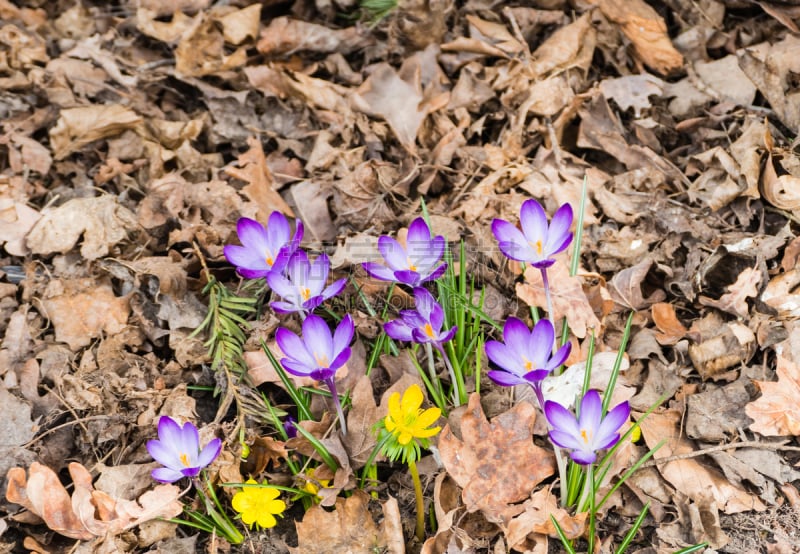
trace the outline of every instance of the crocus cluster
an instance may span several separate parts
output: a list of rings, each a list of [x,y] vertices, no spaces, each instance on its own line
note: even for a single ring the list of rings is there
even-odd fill
[[[224,254],[242,276],[250,279],[265,278],[272,291],[282,299],[271,302],[270,306],[278,313],[298,313],[305,316],[327,300],[339,294],[345,287],[346,279],[340,279],[326,287],[331,263],[324,253],[311,262],[307,253],[299,248],[303,235],[303,225],[298,219],[295,234],[291,235],[290,225],[284,215],[276,211],[269,216],[266,228],[256,221],[248,218],[240,218],[237,224],[237,233],[242,246],[228,245],[224,247]]]

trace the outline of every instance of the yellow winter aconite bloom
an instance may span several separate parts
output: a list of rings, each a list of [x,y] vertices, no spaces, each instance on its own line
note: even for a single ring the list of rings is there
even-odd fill
[[[428,428],[441,416],[441,410],[437,408],[430,408],[423,411],[421,407],[423,400],[423,393],[419,386],[414,384],[405,391],[401,398],[399,393],[395,392],[389,397],[388,414],[384,421],[385,429],[393,434],[400,445],[405,446],[413,439],[427,438],[435,435],[440,431],[441,427]]]
[[[315,501],[318,501],[320,498],[318,494],[321,488],[328,488],[330,484],[330,479],[317,479],[315,475],[316,468],[309,468],[305,473],[308,478],[303,487],[304,490],[315,496]]]
[[[280,494],[280,490],[263,487],[247,487],[234,495],[232,501],[232,508],[241,514],[242,521],[252,528],[254,523],[263,528],[270,528],[275,526],[277,522],[275,515],[281,514],[286,508],[285,502],[277,499]],[[248,479],[245,484],[253,485],[258,484],[254,479]]]

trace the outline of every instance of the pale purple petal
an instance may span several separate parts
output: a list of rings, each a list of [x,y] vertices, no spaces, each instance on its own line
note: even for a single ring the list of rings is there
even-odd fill
[[[333,342],[330,330],[326,322],[321,317],[314,315],[309,315],[304,321],[302,325],[302,339],[309,353],[311,353],[317,361],[316,365],[325,367],[324,359],[330,360],[334,357],[333,348]]]
[[[423,217],[418,217],[412,221],[408,229],[406,244],[409,246],[409,250],[412,250],[411,246],[413,243],[420,244],[428,244],[431,240],[431,232]]]
[[[498,245],[502,253],[508,258],[519,261],[525,261],[535,257],[535,252],[528,243],[521,231],[505,220],[495,219],[492,223],[492,230],[494,235],[498,241]]]
[[[589,390],[584,396],[581,402],[579,421],[579,427],[582,429],[591,430],[594,437],[597,433],[597,430],[602,418],[602,401],[599,394],[596,390]]]
[[[260,252],[265,256],[269,250],[270,246],[266,229],[257,221],[242,216],[237,222],[237,234],[242,245],[247,248]]]
[[[168,467],[178,468],[183,466],[182,465],[179,458],[179,453],[175,447],[158,440],[151,440],[146,443],[146,448],[151,457],[158,463]]]
[[[522,362],[508,346],[498,341],[488,341],[484,347],[486,353],[489,359],[501,368],[516,375],[521,378],[523,373]]]
[[[270,266],[267,264],[263,254],[258,251],[235,245],[227,245],[222,249],[226,258],[232,265],[236,266],[238,272],[247,278],[258,278],[266,276],[271,270]],[[250,273],[245,276],[245,272]]]
[[[562,365],[570,355],[572,345],[568,342],[561,347],[550,359],[546,364],[544,368],[550,371]]]
[[[427,335],[423,330],[418,327],[412,328],[412,341],[421,344],[435,342],[433,338]]]
[[[309,282],[308,287],[312,290],[314,294],[319,294],[325,286],[328,277],[330,265],[327,255],[322,253],[310,264]]]
[[[396,281],[394,271],[383,265],[373,262],[365,262],[361,264],[364,269],[372,278],[384,281]]]
[[[354,324],[351,316],[348,314],[340,321],[334,333],[332,346],[334,355],[335,355],[347,348],[352,340],[354,333]]]
[[[598,450],[608,448],[612,446],[619,440],[619,430],[624,423],[629,420],[630,412],[629,402],[625,401],[608,412],[597,430],[595,438],[595,445]]]
[[[569,433],[568,433],[556,429],[549,431],[550,440],[559,447],[573,449],[580,449],[585,446],[583,442]]]
[[[500,386],[513,386],[527,383],[524,379],[506,371],[491,370],[487,372],[487,376]]]
[[[438,339],[440,343],[445,343],[451,340],[454,336],[457,330],[457,326],[453,326],[450,330],[445,333],[440,335],[439,339]]]
[[[310,264],[306,252],[302,250],[297,250],[290,258],[286,268],[287,277],[295,287],[300,286],[308,287],[310,268]]]
[[[296,287],[285,277],[279,273],[272,271],[267,277],[267,283],[272,291],[283,298],[289,298],[297,295]]]
[[[291,303],[283,301],[274,301],[269,304],[272,310],[278,313],[285,314],[294,313],[304,311],[305,307]]]
[[[442,276],[445,272],[447,268],[447,264],[443,263],[427,276],[420,282],[426,282],[437,279]]]
[[[507,346],[519,357],[528,356],[529,351],[528,344],[531,339],[531,332],[525,323],[520,319],[513,317],[509,317],[506,322],[503,329],[503,339]]]
[[[394,273],[395,280],[413,287],[419,285],[422,281],[421,276],[418,272],[410,270],[396,270]]]
[[[570,230],[573,218],[573,214],[571,206],[567,203],[560,206],[552,218],[548,231],[547,241],[545,247],[545,254],[549,257],[561,251],[567,247],[571,241],[572,237]]]
[[[308,367],[314,367],[317,365],[313,357],[307,350],[304,342],[293,332],[285,328],[281,327],[276,332],[275,338],[278,345],[284,354],[289,358],[294,359]]]
[[[395,271],[409,268],[409,263],[406,251],[398,241],[391,237],[385,235],[378,238],[378,248],[388,267]]]
[[[548,361],[552,353],[555,335],[553,326],[548,319],[540,319],[535,325],[533,330],[529,336],[529,340],[526,351],[528,359],[534,363],[534,369],[545,369]]]
[[[581,450],[577,449],[570,452],[570,457],[577,463],[583,465],[589,465],[593,463],[597,460],[597,454],[592,450]]]
[[[181,479],[185,476],[179,471],[165,467],[162,468],[157,468],[152,470],[151,475],[153,479],[159,482],[164,483],[172,483]]]
[[[545,401],[544,410],[546,418],[552,427],[560,431],[574,436],[575,440],[579,440],[580,434],[580,428],[574,415],[569,411],[558,403],[553,401]]]
[[[426,322],[431,322],[431,315],[437,304],[433,296],[425,289],[421,287],[415,287],[413,291],[415,299],[415,309],[423,319]]]
[[[412,334],[412,328],[407,325],[401,320],[393,320],[384,324],[384,330],[389,337],[395,340],[409,342],[413,341]]]
[[[288,221],[284,215],[278,211],[273,211],[270,215],[268,219],[266,230],[269,240],[271,252],[275,253],[290,241],[291,231]]]
[[[216,459],[220,452],[222,444],[220,439],[216,438],[210,441],[201,451],[197,459],[197,465],[199,468],[203,468],[207,466]]]
[[[339,294],[345,288],[347,280],[345,277],[334,282],[323,290],[321,294],[322,298],[325,300],[329,299]]]
[[[425,243],[414,243],[408,242],[407,245],[409,257],[412,261],[419,272],[427,274],[432,267],[439,261],[444,251],[445,243],[444,239],[440,234],[432,239]]]
[[[279,361],[283,367],[287,372],[296,376],[306,377],[310,376],[313,372],[318,370],[318,366],[315,362],[311,365],[307,365],[295,360],[288,358],[284,358]]]
[[[349,345],[339,352],[329,365],[329,369],[334,372],[347,362],[349,360],[352,351]]]
[[[548,233],[548,226],[546,213],[540,204],[534,199],[529,199],[522,204],[520,211],[520,226],[527,242],[535,244],[538,241],[542,241],[542,246],[545,246]]]

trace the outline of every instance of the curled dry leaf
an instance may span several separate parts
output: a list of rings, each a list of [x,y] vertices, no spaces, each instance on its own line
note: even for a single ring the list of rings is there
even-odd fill
[[[134,129],[142,124],[142,119],[137,113],[126,107],[116,104],[109,105],[95,105],[66,109],[62,109],[57,123],[50,131],[50,142],[54,152],[54,159],[59,160],[64,159],[68,155],[97,140],[117,135],[128,129]]]
[[[654,291],[645,299],[642,286],[653,263],[653,259],[646,259],[634,266],[621,271],[614,275],[609,285],[609,291],[613,299],[621,305],[634,310],[640,310],[654,303],[662,301],[666,298],[666,293],[662,290],[658,289]]]
[[[175,517],[182,512],[183,506],[178,500],[180,489],[174,485],[159,485],[139,498],[139,502],[114,497],[93,488],[91,474],[83,465],[74,462],[69,464],[69,471],[74,483],[74,490],[71,497],[53,470],[37,462],[32,462],[27,475],[24,468],[15,467],[8,471],[7,501],[21,505],[42,519],[50,529],[70,538],[81,540],[89,540],[109,534],[115,535],[149,520]]]
[[[358,27],[351,27],[343,29],[335,30],[327,26],[284,17],[273,18],[268,25],[262,30],[257,46],[259,52],[266,55],[279,55],[303,51],[310,51],[322,53],[338,52],[342,54],[346,54],[367,46],[373,42],[371,35]]]
[[[680,322],[677,318],[673,304],[659,302],[651,305],[651,313],[654,323],[659,331],[655,336],[656,341],[662,345],[671,345],[675,344],[686,335],[687,330]]]
[[[249,149],[238,157],[238,167],[228,166],[225,171],[230,176],[248,183],[241,191],[258,206],[257,218],[265,223],[272,211],[277,210],[290,217],[294,217],[294,213],[276,190],[272,173],[268,167],[265,154],[260,140],[251,136],[247,141]]]
[[[523,506],[508,506],[526,499],[535,486],[556,471],[553,453],[533,444],[532,435],[536,412],[531,404],[523,402],[489,422],[483,412],[478,394],[472,394],[466,411],[461,420],[461,439],[457,438],[448,423],[441,433],[438,445],[442,461],[447,471],[463,490],[462,498],[469,512],[481,510],[489,521],[502,521],[524,510]]]
[[[317,554],[322,551],[329,552],[346,552],[354,554],[370,554],[376,551],[383,551],[389,545],[393,545],[390,551],[399,553],[403,550],[396,550],[402,542],[397,539],[397,530],[401,528],[399,521],[399,511],[391,499],[382,506],[385,519],[380,526],[376,524],[369,509],[370,496],[358,489],[350,498],[337,498],[333,511],[329,511],[319,505],[311,507],[305,514],[302,521],[296,523],[298,539],[298,547],[289,549],[294,554]]]
[[[525,502],[525,511],[511,521],[505,529],[509,549],[521,551],[527,551],[532,546],[528,543],[532,541],[536,543],[542,542],[547,543],[546,536],[558,538],[556,529],[551,520],[551,515],[557,520],[566,537],[570,539],[576,539],[581,537],[585,531],[588,512],[579,513],[572,517],[565,509],[559,507],[557,499],[548,488],[543,488],[532,494],[530,499]]]
[[[778,378],[777,382],[763,381],[754,381],[762,393],[761,397],[745,406],[745,411],[754,421],[749,428],[765,436],[785,436],[789,435],[800,436],[800,366],[786,358],[779,355],[777,359],[776,373]]]

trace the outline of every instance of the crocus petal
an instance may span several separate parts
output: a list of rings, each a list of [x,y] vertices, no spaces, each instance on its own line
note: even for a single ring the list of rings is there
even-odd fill
[[[583,465],[589,465],[593,463],[597,460],[597,454],[592,450],[581,450],[577,449],[570,452],[570,457],[577,463]]]
[[[308,374],[309,377],[317,381],[323,382],[327,382],[333,378],[335,374],[335,370],[330,368],[316,368]]]
[[[551,355],[555,337],[554,328],[548,319],[540,319],[534,327],[527,345],[527,358],[534,363],[534,369],[544,369]]]
[[[334,282],[323,290],[321,293],[321,295],[325,301],[339,294],[345,288],[347,280],[345,277]]]
[[[303,322],[302,327],[303,341],[309,353],[313,355],[318,366],[327,366],[319,360],[326,358],[329,363],[333,356],[333,342],[330,330],[326,322],[321,317],[314,315],[309,315]]]
[[[226,258],[232,265],[236,266],[238,271],[243,274],[244,270],[249,270],[251,274],[254,272],[259,272],[259,277],[252,277],[244,276],[247,278],[257,278],[266,276],[272,270],[265,261],[264,254],[258,251],[240,246],[234,245],[227,245],[222,249]]]
[[[378,249],[386,262],[387,266],[395,271],[403,269],[408,269],[409,265],[406,251],[398,241],[391,237],[385,235],[378,238]]]
[[[164,483],[171,483],[181,479],[185,476],[179,471],[164,467],[152,469],[151,475],[153,479],[159,482]]]
[[[394,271],[383,265],[373,262],[365,262],[361,264],[364,269],[372,278],[384,281],[395,281]]]
[[[595,437],[602,417],[602,401],[599,393],[595,390],[589,390],[582,398],[578,425],[582,429],[591,429]]]
[[[310,264],[306,252],[302,250],[297,250],[289,259],[286,269],[286,273],[289,280],[295,287],[300,286],[308,286],[310,271]]]
[[[321,292],[324,287],[328,277],[330,265],[327,255],[322,253],[311,263],[309,277],[309,282],[308,286],[317,294]]]
[[[297,295],[296,287],[285,277],[279,273],[272,271],[267,277],[267,283],[272,291],[281,297],[287,299]]]
[[[535,199],[529,199],[522,204],[520,211],[520,225],[527,242],[535,244],[538,241],[542,241],[542,247],[544,248],[548,234],[548,228],[547,217],[543,208]]]
[[[428,273],[430,269],[439,261],[444,251],[445,242],[443,237],[440,235],[424,243],[420,242],[412,243],[408,242],[408,256],[420,272]]]
[[[243,217],[237,221],[237,234],[242,245],[247,248],[260,252],[265,256],[268,252],[270,246],[266,230],[259,222],[249,218]],[[272,252],[273,255],[278,252]]]
[[[426,282],[437,279],[442,276],[445,272],[447,268],[447,264],[443,263],[420,282]]]
[[[545,369],[538,369],[529,372],[523,375],[523,378],[528,382],[534,385],[538,384],[548,376],[550,372]]]
[[[190,462],[194,463],[200,449],[198,428],[189,422],[183,424],[181,429],[180,440],[178,444],[180,453],[188,454]]]
[[[279,361],[287,372],[295,376],[306,377],[310,376],[312,372],[318,369],[316,363],[310,366],[289,358],[284,358]]]
[[[317,365],[313,357],[308,351],[303,341],[293,332],[285,328],[281,327],[276,332],[275,338],[277,343],[281,350],[288,358],[293,359],[303,364],[307,367],[314,367]]]
[[[570,354],[572,345],[568,342],[561,347],[550,359],[546,364],[544,369],[551,371],[556,368],[562,365],[566,361]]]
[[[487,357],[498,366],[506,371],[514,374],[521,378],[523,371],[521,360],[509,347],[509,346],[498,341],[488,341],[484,347]]]
[[[169,446],[163,442],[156,440],[151,440],[146,443],[146,448],[151,457],[158,463],[171,468],[181,468],[182,466],[177,450],[173,446]]]
[[[454,336],[457,330],[457,326],[453,326],[450,330],[445,333],[440,335],[438,339],[439,343],[444,343],[450,341]]]
[[[431,232],[423,217],[418,217],[409,225],[406,243],[409,251],[412,251],[412,245],[416,244],[419,245],[427,245],[431,240]]]
[[[519,357],[528,356],[529,352],[528,344],[531,340],[531,332],[526,324],[520,319],[513,317],[509,317],[506,322],[503,329],[503,339],[507,346]],[[539,320],[541,322],[548,320]]]
[[[277,251],[290,240],[291,232],[288,221],[284,215],[278,211],[273,211],[268,218],[267,224],[266,233],[270,241],[270,246],[273,254],[277,254]]]
[[[575,437],[576,441],[580,435],[580,428],[574,415],[569,411],[558,403],[553,401],[546,401],[544,407],[545,417],[553,428],[571,435]]]
[[[191,478],[197,476],[200,472],[201,468],[198,466],[193,466],[191,467],[186,467],[180,470],[181,474],[185,477],[189,477]]]
[[[414,327],[411,332],[412,334],[412,340],[417,343],[422,344],[434,342],[434,338],[429,336],[418,327]]]
[[[339,323],[334,331],[333,340],[333,353],[336,354],[342,351],[349,346],[354,334],[354,323],[352,318],[348,313]]]
[[[559,207],[552,219],[549,227],[546,248],[547,256],[551,256],[559,252],[568,246],[572,236],[569,230],[573,220],[573,212],[570,205],[567,203]]]
[[[495,219],[492,223],[492,231],[498,242],[499,247],[505,256],[511,259],[519,261],[526,261],[535,255],[535,252],[529,244],[521,231],[505,220]]]
[[[329,368],[334,371],[338,369],[348,361],[351,355],[351,348],[348,346],[341,350],[329,364]]]
[[[595,440],[597,449],[603,449],[608,448],[618,441],[619,437],[619,430],[624,423],[629,420],[630,412],[630,408],[628,402],[626,401],[618,405],[608,412],[598,428]]]
[[[586,447],[583,441],[569,433],[554,429],[549,432],[550,440],[559,447],[573,449],[581,449]]]
[[[516,375],[505,371],[491,370],[487,372],[487,376],[496,383],[501,386],[513,386],[527,383],[524,379]]]
[[[274,301],[269,304],[272,310],[278,313],[284,314],[295,313],[305,311],[305,307],[283,301]]]
[[[407,325],[401,320],[394,320],[384,324],[384,330],[389,337],[395,340],[399,341],[412,342],[412,328]]]
[[[415,307],[420,316],[427,322],[433,323],[431,320],[431,316],[437,304],[433,296],[425,289],[421,287],[415,287],[413,291],[415,299]]]
[[[419,273],[415,271],[409,270],[396,270],[394,273],[395,280],[413,287],[419,285],[421,282],[421,277]]]
[[[216,438],[210,441],[201,451],[197,459],[197,465],[199,468],[203,468],[207,466],[216,459],[220,452],[222,444],[220,439]]]

